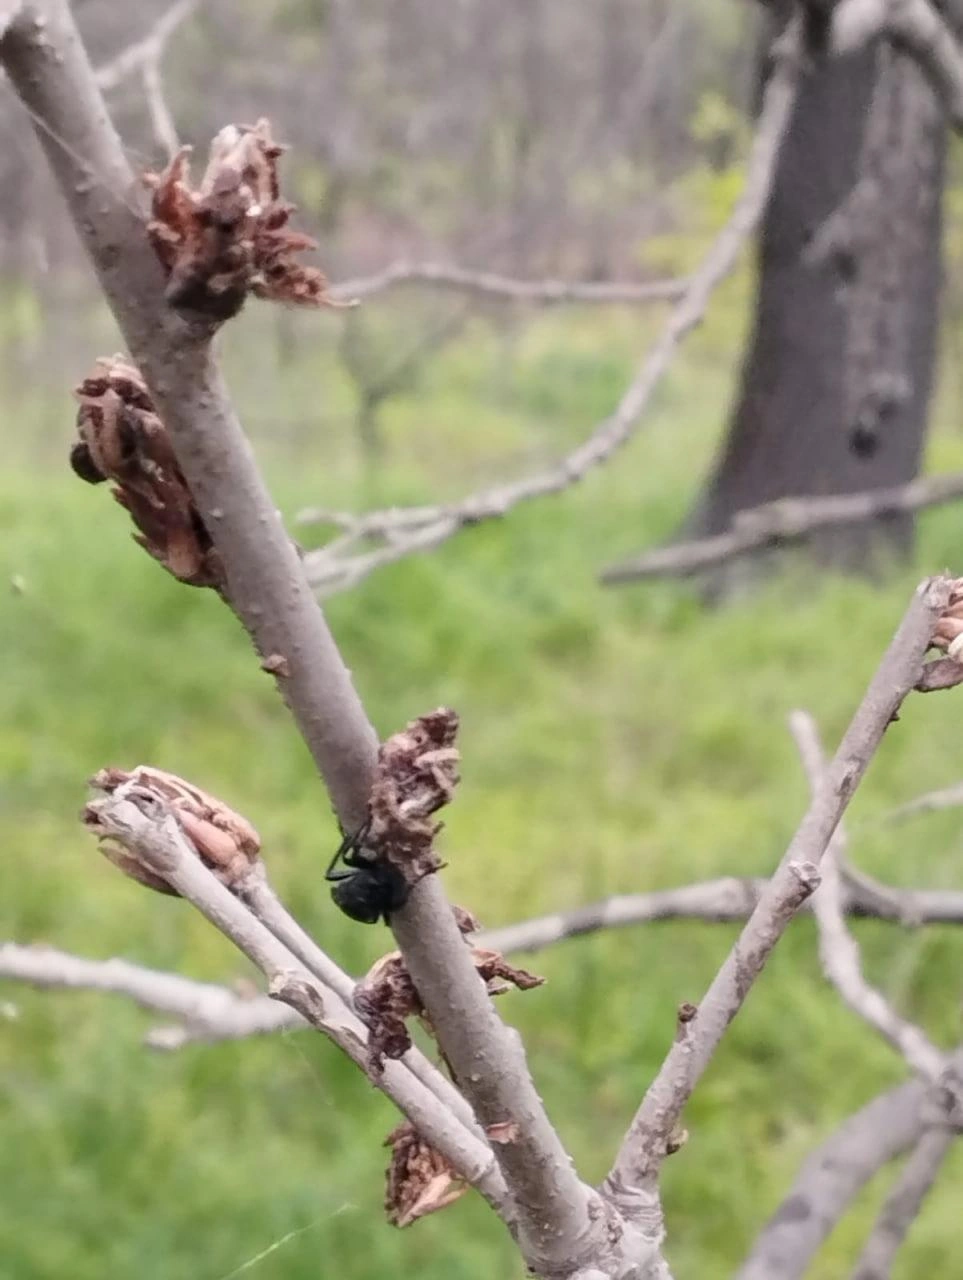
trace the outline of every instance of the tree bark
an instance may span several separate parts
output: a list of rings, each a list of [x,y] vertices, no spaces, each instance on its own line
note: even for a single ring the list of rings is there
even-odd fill
[[[887,45],[877,44],[838,58],[816,51],[800,90],[761,233],[755,319],[726,440],[687,531],[704,536],[726,531],[739,511],[787,496],[840,494],[904,484],[919,474],[933,374],[941,277],[941,212],[947,130],[944,110],[914,60]],[[863,572],[878,563],[880,550],[907,552],[913,539],[913,516],[901,513],[819,533],[810,542],[819,561]],[[733,567],[719,585],[726,590],[745,578],[745,566]]]

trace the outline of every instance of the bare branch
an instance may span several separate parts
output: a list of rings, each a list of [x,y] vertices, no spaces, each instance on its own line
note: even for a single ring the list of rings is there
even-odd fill
[[[565,940],[608,928],[681,920],[696,920],[708,923],[737,923],[749,918],[769,881],[763,877],[726,877],[647,893],[614,896],[583,907],[499,927],[481,934],[478,943],[504,953],[533,952]],[[886,920],[910,926],[963,923],[963,891],[951,890],[903,888],[871,881],[869,877],[852,873],[842,877],[842,907],[848,916]],[[807,900],[800,909],[808,912],[812,905]]]
[[[126,48],[95,72],[98,87],[105,92],[115,89],[126,79],[142,72],[145,65],[159,66],[166,52],[168,44],[178,28],[196,9],[199,0],[177,0],[161,15],[146,35]]]
[[[183,1039],[214,1040],[242,1038],[306,1025],[294,1012],[260,995],[247,996],[221,985],[201,982],[131,964],[118,958],[95,962],[44,946],[22,946],[9,942],[0,945],[0,977],[17,980],[42,988],[90,990],[121,994],[147,1010],[174,1017],[183,1022]],[[170,1047],[163,1036],[158,1043],[148,1036],[151,1047]]]
[[[525,280],[438,262],[410,262],[402,260],[391,264],[376,274],[343,281],[330,287],[329,294],[333,299],[344,302],[364,299],[398,286],[417,285],[473,295],[487,299],[546,306],[568,303],[599,304],[629,304],[675,300],[683,294],[687,284],[681,280],[584,282],[555,279]]]
[[[933,1129],[922,1134],[889,1194],[857,1263],[851,1280],[888,1280],[895,1257],[911,1226],[918,1216],[925,1198],[935,1181],[954,1141],[955,1135],[947,1129]]]
[[[926,1087],[920,1080],[913,1080],[881,1094],[848,1119],[805,1161],[791,1188],[758,1237],[750,1253],[733,1280],[801,1280],[821,1246],[864,1186],[887,1164],[910,1149],[926,1130],[928,1105]]]
[[[659,548],[605,569],[599,580],[609,586],[645,578],[687,575],[703,571],[757,552],[802,541],[817,531],[895,514],[912,512],[953,502],[963,496],[963,472],[914,480],[907,485],[850,494],[816,497],[785,498],[740,512],[725,533]]]
[[[949,787],[925,793],[881,815],[878,821],[882,823],[895,823],[922,814],[963,806],[963,782]]]
[[[349,588],[378,568],[414,553],[434,548],[471,524],[502,517],[518,503],[565,490],[582,479],[630,439],[682,341],[701,322],[715,288],[734,268],[744,243],[757,224],[767,202],[776,161],[795,98],[798,75],[798,28],[795,22],[777,44],[776,66],[770,80],[748,164],[744,190],[731,216],[674,307],[663,332],[643,362],[612,415],[597,426],[587,440],[549,471],[483,491],[451,504],[377,512],[355,518],[315,510],[302,513],[300,521],[339,523],[345,532],[326,547],[308,552],[304,562],[312,585],[324,595]],[[374,539],[382,543],[373,549],[365,549]]]
[[[258,967],[268,981],[270,993],[294,1006],[303,1017],[335,1043],[391,1098],[424,1138],[499,1211],[506,1212],[507,1192],[489,1146],[463,1126],[462,1122],[400,1063],[387,1063],[380,1075],[369,1071],[366,1048],[367,1030],[338,994],[315,977],[200,860],[168,805],[143,788],[129,787],[91,803],[87,812],[95,812],[100,836],[117,840],[150,872],[190,902]]]
[[[265,488],[210,350],[211,329],[184,319],[164,302],[165,279],[160,264],[146,248],[145,219],[130,203],[134,179],[110,122],[64,0],[29,0],[0,43],[0,58],[14,87],[30,111],[44,149],[130,351],[144,375],[198,509],[226,566],[230,603],[253,638],[261,657],[283,658],[275,677],[320,770],[344,827],[355,830],[365,818],[378,740],[361,706],[348,671],[305,580],[300,559]]]
[[[839,866],[844,856],[845,832],[840,823],[829,843],[822,861],[822,883],[811,902],[819,933],[820,955],[825,973],[848,1006],[890,1043],[904,1058],[912,1070],[932,1085],[939,1086],[944,1080],[949,1064],[949,1058],[933,1044],[921,1029],[900,1016],[879,990],[869,984],[863,974],[859,945],[846,926],[841,899],[841,882]],[[827,778],[825,762],[815,720],[805,712],[795,710],[790,717],[790,729],[800,753],[815,803],[819,801]]]
[[[136,75],[140,76],[154,137],[160,148],[170,157],[176,154],[180,145],[176,127],[164,93],[161,68],[170,40],[180,26],[195,10],[199,0],[175,0],[144,37],[125,49],[95,73],[98,86],[105,92],[113,90],[125,80]]]
[[[641,1186],[656,1176],[684,1106],[769,955],[797,909],[818,883],[818,867],[841,817],[901,703],[913,687],[938,622],[950,600],[952,584],[949,579],[930,579],[919,587],[829,767],[823,787],[811,803],[783,859],[740,936],[699,1006],[685,1040],[675,1042],[634,1118],[608,1179],[617,1186]]]
[[[199,317],[189,321],[164,304],[164,273],[145,245],[145,224],[126,199],[133,181],[64,0],[28,0],[25,13],[0,40],[0,60],[38,128],[42,144],[132,356],[141,370],[197,509],[224,566],[226,598],[248,630],[267,669],[273,673],[330,792],[344,829],[357,831],[365,820],[377,764],[377,740],[308,583],[300,557],[285,533],[229,400],[211,351],[214,323]],[[589,1216],[595,1194],[581,1182],[545,1113],[515,1037],[496,1015],[435,874],[416,884],[407,903],[391,919],[441,1046],[482,1125],[511,1122],[514,1141],[495,1144],[496,1176],[510,1185],[511,1212],[500,1197],[500,1213],[513,1223],[521,1250],[533,1270],[562,1277],[620,1248],[602,1213]],[[314,1020],[318,990],[306,969],[225,890],[228,900],[263,934],[240,932],[221,895],[213,919],[281,982],[291,960],[298,980],[284,988]],[[420,1133],[458,1169],[466,1163],[465,1151],[446,1151],[453,1139],[437,1132],[440,1103],[404,1071],[405,1088],[422,1090],[416,1105],[409,1095],[404,1108]],[[327,1003],[336,1010],[330,1031],[352,1049],[364,1051],[353,1030],[343,1034],[344,1006],[332,992]],[[481,1078],[483,1062],[499,1076],[495,1082]],[[659,1246],[645,1241],[647,1262]],[[476,1152],[478,1140],[459,1125]],[[470,1181],[484,1173],[475,1165]]]
[[[94,990],[123,995],[146,1009],[178,1019],[183,1024],[154,1028],[144,1040],[151,1048],[174,1049],[195,1042],[212,1042],[304,1028],[303,1018],[266,997],[143,968],[119,959],[93,961],[49,947],[0,943],[0,978],[22,981],[41,988]],[[729,877],[659,891],[612,897],[574,910],[517,922],[475,935],[476,945],[504,953],[531,952],[602,929],[692,919],[708,923],[739,923],[751,916],[769,880]],[[849,915],[890,921],[915,927],[933,924],[963,925],[963,891],[865,887],[860,880],[844,878],[842,886],[843,907]],[[257,916],[284,942],[270,916],[244,895]],[[329,984],[344,998],[341,985]],[[801,909],[810,910],[811,899]]]

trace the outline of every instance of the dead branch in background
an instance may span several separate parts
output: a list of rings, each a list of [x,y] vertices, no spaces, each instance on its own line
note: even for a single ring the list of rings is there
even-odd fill
[[[197,981],[113,959],[96,961],[47,947],[0,943],[0,977],[51,990],[76,989],[118,994],[149,1010],[178,1020],[178,1024],[153,1028],[144,1037],[149,1048],[178,1049],[189,1043],[236,1039],[302,1028],[306,1025],[301,1016],[255,991]],[[481,931],[475,937],[476,944],[506,954],[535,952],[558,943],[608,929],[677,921],[728,924],[745,922],[757,905],[769,879],[727,877],[665,890],[615,896],[581,907]],[[963,891],[897,888],[846,875],[841,880],[842,909],[851,917],[885,920],[911,929],[936,924],[963,925]],[[349,1003],[355,981],[339,969],[340,979],[329,983]],[[800,909],[809,913],[813,902],[810,898]]]
[[[850,494],[815,497],[787,497],[739,512],[728,532],[661,547],[602,570],[598,579],[606,585],[617,585],[645,578],[683,576],[717,567],[747,555],[800,542],[816,532],[887,515],[904,514],[951,503],[963,497],[963,472],[917,479],[905,485]]]
[[[560,492],[572,486],[629,440],[682,341],[700,324],[715,288],[733,270],[745,242],[758,223],[767,202],[776,161],[795,97],[799,71],[799,36],[794,26],[780,42],[748,162],[744,190],[731,216],[697,271],[689,278],[667,321],[666,327],[637,372],[612,415],[599,424],[586,441],[556,465],[543,473],[481,491],[452,504],[393,509],[360,516],[314,509],[300,513],[299,522],[338,525],[344,532],[325,546],[307,553],[304,564],[311,584],[322,595],[349,588],[380,567],[417,552],[435,548],[461,530],[480,522],[500,518],[520,502]]]
[[[897,1252],[918,1215],[926,1196],[932,1187],[957,1136],[947,1128],[926,1129],[922,1134],[887,1196],[873,1229],[862,1250],[851,1280],[888,1280]]]
[[[159,147],[171,158],[180,147],[176,126],[164,94],[161,67],[171,38],[184,21],[195,11],[200,0],[177,0],[161,16],[145,36],[125,49],[95,72],[97,83],[103,92],[109,92],[131,77],[139,75],[155,139]]]
[[[801,1280],[818,1251],[863,1188],[890,1162],[914,1148],[930,1124],[927,1086],[916,1078],[878,1096],[845,1121],[807,1158],[791,1186],[755,1242],[749,1255],[737,1272],[733,1280]]]
[[[682,280],[585,282],[556,279],[526,280],[439,262],[411,262],[401,259],[374,274],[338,282],[330,288],[330,295],[344,302],[359,301],[400,286],[418,286],[473,295],[484,299],[542,306],[551,306],[567,303],[617,305],[677,300],[685,292],[686,282]]]
[[[824,856],[822,884],[811,902],[819,933],[821,959],[825,973],[847,1005],[896,1049],[915,1073],[935,1088],[950,1088],[953,1082],[948,1080],[949,1056],[937,1048],[920,1028],[902,1017],[879,990],[870,985],[863,973],[859,946],[847,927],[843,910],[840,871],[846,842],[845,829],[839,823]],[[797,711],[790,716],[790,729],[799,751],[814,799],[820,797],[826,784],[826,766],[816,724],[808,713]]]

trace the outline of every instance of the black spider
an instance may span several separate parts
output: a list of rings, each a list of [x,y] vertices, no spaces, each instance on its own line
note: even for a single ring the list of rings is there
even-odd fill
[[[369,818],[354,834],[345,834],[326,873],[326,880],[333,883],[332,899],[344,914],[359,922],[373,924],[383,918],[387,925],[389,914],[404,905],[410,893],[410,886],[399,868],[379,856],[364,845],[371,826]],[[343,870],[335,870],[339,861],[343,864]]]

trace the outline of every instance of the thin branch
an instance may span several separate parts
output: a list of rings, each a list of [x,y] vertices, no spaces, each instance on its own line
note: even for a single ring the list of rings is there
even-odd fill
[[[100,835],[119,841],[141,864],[187,900],[252,961],[268,981],[271,994],[294,1006],[311,1025],[331,1039],[399,1108],[433,1147],[500,1212],[506,1212],[508,1194],[489,1146],[472,1132],[400,1062],[387,1062],[380,1074],[373,1072],[367,1059],[367,1029],[339,995],[314,975],[202,862],[182,831],[170,808],[143,788],[129,787],[88,805],[88,812],[95,811]]]
[[[262,995],[247,995],[217,984],[207,984],[114,959],[99,962],[47,947],[0,943],[0,979],[18,980],[40,988],[96,990],[125,996],[146,1009],[178,1019],[181,1024],[155,1028],[144,1039],[151,1048],[176,1049],[191,1043],[236,1039],[305,1027],[302,1017]],[[727,877],[671,889],[613,897],[569,911],[526,920],[479,933],[474,940],[477,945],[506,954],[534,951],[604,929],[685,920],[724,924],[744,922],[754,910],[768,883],[768,879]],[[844,910],[854,917],[879,919],[916,927],[934,924],[963,925],[963,891],[906,889],[885,885],[870,890],[859,880],[844,879],[842,887]],[[259,910],[254,912],[279,936],[268,915]],[[328,982],[344,999],[342,986]],[[810,910],[811,900],[803,904],[802,911]]]
[[[950,787],[927,792],[881,815],[877,821],[881,823],[897,823],[922,814],[963,806],[963,783],[958,783]]]
[[[307,553],[304,563],[311,583],[322,595],[349,588],[376,569],[414,553],[434,548],[461,530],[483,521],[500,518],[520,502],[563,491],[581,480],[630,439],[684,338],[701,323],[713,292],[737,263],[743,244],[758,223],[768,200],[775,164],[795,99],[798,78],[799,38],[795,22],[777,45],[776,67],[770,79],[748,163],[744,189],[731,216],[696,273],[690,277],[659,338],[646,357],[612,415],[597,426],[587,440],[548,471],[483,491],[451,504],[377,512],[359,518],[314,510],[302,513],[300,521],[339,523],[345,532],[327,546]],[[371,540],[382,543],[371,550]]]
[[[684,1106],[767,959],[797,909],[818,883],[818,868],[839,821],[901,703],[914,686],[937,623],[950,601],[951,580],[930,578],[919,587],[826,773],[825,783],[811,803],[770,884],[693,1017],[686,1038],[676,1040],[632,1121],[608,1180],[618,1186],[640,1186],[653,1179],[667,1153]]]
[[[877,1097],[848,1119],[805,1161],[788,1192],[760,1234],[733,1280],[802,1280],[819,1249],[859,1193],[885,1165],[911,1149],[926,1129],[928,1104],[926,1087],[920,1080],[911,1080]]]
[[[377,738],[305,576],[301,559],[287,536],[232,407],[211,350],[212,325],[179,317],[163,300],[163,272],[146,245],[144,223],[125,199],[133,180],[64,0],[28,0],[25,11],[0,41],[0,59],[36,125],[51,166],[131,354],[142,373],[204,526],[210,532],[226,578],[225,596],[249,632],[261,658],[271,670],[326,783],[343,828],[356,831],[365,820],[377,763]],[[617,1249],[603,1213],[589,1215],[595,1194],[580,1181],[558,1136],[551,1127],[515,1037],[496,1015],[435,874],[416,884],[406,905],[392,914],[392,923],[442,1048],[481,1125],[509,1123],[514,1140],[495,1144],[494,1157],[510,1191],[512,1219],[520,1249],[533,1270],[561,1277]],[[313,1014],[314,980],[304,969],[288,997],[307,1000],[298,1011]],[[483,1077],[482,1060],[499,1072],[495,1084]],[[419,1121],[415,1126],[446,1155]],[[404,1071],[407,1086],[423,1088]]]
[[[261,995],[248,996],[221,985],[201,982],[146,968],[115,958],[104,961],[94,961],[44,946],[23,946],[10,942],[0,944],[0,977],[17,980],[39,988],[89,990],[123,995],[146,1010],[177,1018],[183,1023],[184,1039],[213,1040],[242,1038],[306,1025],[300,1015]],[[148,1036],[151,1047],[171,1047],[163,1035],[158,1043]]]
[[[125,80],[142,72],[144,66],[148,64],[159,65],[165,54],[168,44],[178,28],[196,10],[199,0],[175,0],[142,38],[128,46],[108,62],[96,70],[95,75],[98,87],[105,92],[115,89]]]
[[[829,843],[822,861],[822,883],[811,902],[818,929],[820,957],[827,977],[849,1007],[899,1052],[914,1072],[932,1085],[939,1086],[944,1082],[949,1065],[949,1057],[936,1047],[919,1027],[900,1016],[879,990],[870,985],[863,974],[859,945],[846,926],[843,909],[839,865],[843,859],[846,841],[844,828],[840,823]],[[826,766],[815,720],[805,712],[795,710],[790,717],[790,729],[799,751],[815,803],[819,802],[827,780]]]
[[[613,585],[654,577],[683,576],[707,570],[757,552],[801,542],[817,531],[951,503],[963,496],[963,472],[917,479],[905,485],[849,494],[820,497],[784,498],[739,512],[725,533],[662,547],[607,568],[599,575],[601,583]]]
[[[888,1280],[896,1255],[910,1228],[918,1216],[924,1200],[932,1187],[956,1137],[950,1130],[937,1128],[922,1134],[888,1195],[854,1270],[851,1280]]]
[[[195,10],[200,0],[177,0],[158,20],[145,36],[125,49],[95,73],[98,86],[105,92],[113,90],[125,80],[136,75],[140,77],[154,137],[160,148],[171,158],[179,150],[180,144],[174,119],[165,98],[161,68],[170,40],[180,26]]]
[[[763,877],[723,878],[645,893],[614,896],[567,912],[556,913],[502,926],[480,935],[479,944],[505,953],[534,952],[562,941],[609,928],[692,919],[706,923],[735,923],[747,920],[757,905],[769,881]],[[861,875],[845,875],[842,886],[843,908],[848,916],[889,921],[913,927],[937,924],[963,924],[963,891],[905,888],[875,882]],[[805,902],[800,910],[809,911],[812,903]]]
[[[402,260],[393,263],[378,273],[339,282],[328,289],[328,296],[339,301],[362,300],[398,286],[417,285],[473,295],[487,299],[546,306],[568,303],[599,304],[633,304],[658,301],[671,301],[681,297],[686,287],[685,281],[665,280],[646,282],[617,281],[585,282],[556,279],[525,280],[438,262],[410,262]]]

